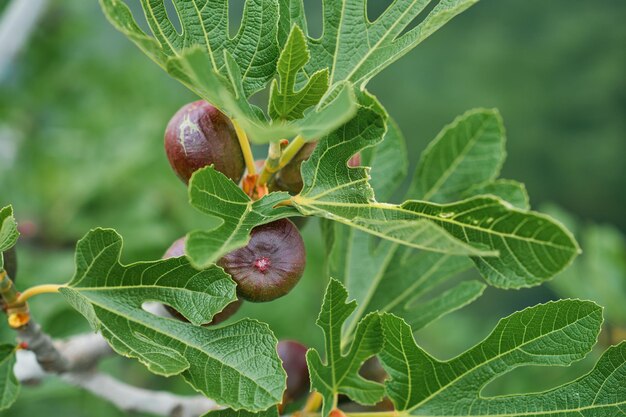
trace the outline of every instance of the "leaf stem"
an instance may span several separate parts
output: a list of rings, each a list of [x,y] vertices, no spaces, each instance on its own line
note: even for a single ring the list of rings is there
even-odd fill
[[[7,305],[14,304],[19,297],[19,293],[16,288],[13,282],[9,277],[7,273],[4,269],[0,269],[0,299]]]
[[[65,285],[51,284],[43,284],[45,285],[40,285],[29,288],[20,294],[15,302],[16,303],[23,303],[32,297],[40,294],[49,293],[58,293],[60,288],[65,287]]]
[[[258,179],[257,184],[262,185],[266,185],[276,171],[280,170],[279,166],[282,153],[282,150],[280,141],[276,141],[274,142],[270,142],[269,146],[268,155],[262,171]]]
[[[244,158],[246,167],[249,175],[256,175],[256,168],[249,140],[246,133],[240,125],[235,119],[232,119],[232,123],[235,129],[240,146],[243,153]]]
[[[295,156],[299,151],[307,142],[302,136],[299,135],[295,137],[276,159],[272,160],[269,156],[259,177],[259,184],[264,184],[268,182],[274,173],[286,166]]]
[[[2,306],[8,317],[9,326],[14,329],[18,329],[28,324],[30,320],[30,315],[28,305],[24,302],[20,300],[20,294],[4,269],[0,269],[0,298],[2,301]]]

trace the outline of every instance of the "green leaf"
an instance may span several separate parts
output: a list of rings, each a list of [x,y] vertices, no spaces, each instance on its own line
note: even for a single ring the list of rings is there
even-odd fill
[[[152,33],[152,37],[143,32],[134,19],[130,10],[122,0],[100,0],[101,7],[109,20],[118,30],[127,36],[158,64],[165,69],[168,58],[180,56],[185,48],[200,47],[210,56],[210,69],[220,73],[224,69],[224,51],[228,51],[234,58],[242,73],[242,86],[247,96],[263,88],[274,75],[279,49],[277,40],[278,6],[276,0],[246,0],[240,28],[234,39],[229,36],[228,0],[198,0],[182,1],[178,0],[173,2],[182,30],[180,34],[170,20],[163,0],[141,0],[143,11]]]
[[[428,0],[395,0],[375,21],[370,22],[367,16],[367,7],[366,0],[323,0],[323,33],[319,39],[309,39],[311,54],[311,60],[307,66],[307,72],[312,73],[320,69],[329,68],[331,72],[331,85],[343,80],[347,80],[362,88],[371,78],[412,49],[454,17],[478,1],[476,0],[448,0],[439,2],[415,27],[407,29],[432,1]],[[302,0],[292,0],[291,10],[301,9]]]
[[[412,247],[447,254],[471,256],[478,269],[491,285],[513,288],[535,285],[548,279],[568,266],[579,251],[577,244],[569,232],[549,217],[533,212],[515,209],[505,201],[492,197],[477,197],[452,204],[438,204],[421,201],[408,201],[398,206],[376,202],[369,180],[367,168],[348,168],[347,161],[357,151],[380,142],[384,132],[384,124],[380,115],[372,110],[362,108],[354,119],[322,140],[310,158],[301,165],[304,187],[300,194],[292,198],[293,203],[303,214],[325,217],[389,240]]]
[[[548,366],[566,366],[586,356],[594,345],[602,323],[601,308],[590,301],[562,300],[529,308],[503,319],[486,339],[460,356],[445,362],[433,358],[416,345],[410,327],[399,318],[385,313],[380,319],[385,333],[385,346],[380,355],[381,362],[391,377],[386,384],[386,392],[398,410],[398,416],[415,415],[442,416],[562,416],[603,416],[623,414],[626,403],[626,387],[622,382],[626,376],[626,343],[609,349],[590,373],[575,381],[546,392],[485,398],[480,393],[487,383],[519,366],[539,365]]]
[[[511,204],[515,207],[524,210],[530,209],[529,197],[524,184],[511,180],[499,179],[494,181],[476,185],[468,189],[463,195],[464,198],[467,198],[478,195],[492,195],[500,198]]]
[[[278,4],[276,0],[246,0],[244,14],[238,34],[232,40],[228,33],[228,0],[193,0],[184,2],[179,0],[174,2],[182,28],[182,34],[177,33],[167,14],[162,0],[142,0],[142,6],[153,36],[144,33],[137,24],[127,5],[122,0],[100,0],[103,11],[114,26],[132,40],[149,56],[173,77],[233,119],[237,120],[253,142],[264,143],[298,135],[310,140],[323,136],[340,126],[352,117],[356,110],[353,88],[349,83],[336,83],[331,90],[338,92],[332,101],[323,100],[303,117],[285,122],[271,123],[267,121],[262,111],[249,103],[248,98],[255,92],[263,89],[276,73],[276,66],[279,56],[278,33],[279,23]],[[291,109],[289,118],[300,116],[305,102],[310,106],[317,103],[311,98],[320,94],[323,77],[319,74],[310,89],[302,103]],[[292,47],[293,55],[307,54],[300,43]],[[294,100],[289,100],[288,107],[295,104]],[[284,57],[290,52],[283,52]]]
[[[447,290],[439,294],[432,296],[428,294],[415,297],[408,301],[404,307],[399,305],[392,309],[388,309],[391,313],[405,317],[407,322],[411,327],[414,333],[439,318],[471,303],[481,296],[487,285],[475,280],[471,280],[462,282]]]
[[[186,241],[186,252],[193,264],[200,268],[208,267],[224,255],[247,244],[249,240],[249,235],[253,227],[286,217],[298,215],[296,210],[288,206],[276,207],[276,205],[289,199],[289,194],[284,192],[272,193],[254,202],[235,184],[220,172],[209,166],[194,173],[190,181],[189,192],[191,204],[196,208],[204,213],[222,220],[221,224],[213,229],[190,232]]]
[[[71,305],[84,315],[95,330],[100,331],[115,351],[124,356],[136,358],[156,374],[168,376],[180,374],[196,389],[211,398],[219,399],[219,403],[236,409],[263,410],[280,401],[285,384],[285,376],[276,353],[276,339],[267,326],[256,321],[247,319],[219,328],[205,328],[196,324],[210,322],[214,315],[235,299],[235,284],[222,269],[214,266],[202,271],[195,270],[184,257],[123,266],[119,261],[122,244],[121,237],[112,230],[96,229],[79,241],[76,252],[76,272],[72,280],[61,291]],[[156,301],[172,306],[193,323],[186,323],[153,315],[142,308],[143,302]]]
[[[344,334],[344,342],[351,339],[357,323],[365,315],[374,311],[391,312],[405,319],[417,331],[439,317],[462,307],[482,294],[485,285],[474,281],[461,283],[442,294],[433,294],[433,288],[439,287],[458,274],[470,268],[472,264],[468,258],[415,250],[387,241],[377,242],[376,238],[361,231],[335,223],[326,225],[324,232],[331,247],[328,262],[329,274],[342,279],[350,294],[357,301],[358,306],[351,318]],[[423,301],[416,303],[418,299]]]
[[[0,344],[0,410],[9,408],[16,400],[19,392],[20,386],[18,381],[13,372],[13,370],[15,363],[15,354],[16,348],[14,345],[6,344]]]
[[[6,251],[15,245],[19,236],[19,233],[17,229],[17,224],[13,214],[12,206],[7,206],[0,209],[0,252]],[[0,269],[3,265],[3,259],[0,255]]]
[[[272,85],[269,106],[269,114],[274,119],[292,120],[304,117],[304,111],[317,104],[328,90],[328,69],[320,70],[308,77],[306,82],[299,90],[295,91],[297,76],[308,61],[310,57],[302,30],[298,26],[294,26],[278,61],[277,69],[280,80],[280,88],[275,79]]]
[[[252,412],[243,410],[235,411],[231,409],[224,410],[212,411],[202,416],[203,417],[279,417],[278,411],[276,407],[272,407],[269,409],[264,411],[258,412]]]
[[[408,171],[408,160],[405,139],[396,122],[391,118],[387,116],[387,129],[383,141],[375,146],[367,148],[361,151],[362,161],[361,165],[371,167],[371,178],[370,183],[378,199],[388,200],[405,179]]]
[[[383,341],[378,314],[371,314],[365,317],[359,324],[356,330],[354,339],[348,351],[341,347],[341,327],[356,307],[356,301],[346,303],[348,295],[345,289],[339,281],[331,279],[327,288],[322,307],[316,323],[325,333],[325,342],[326,362],[322,360],[317,350],[311,348],[307,353],[307,362],[310,372],[312,388],[318,391],[324,398],[322,410],[322,415],[326,417],[337,403],[337,397],[339,393],[345,394],[358,403],[372,405],[381,400],[384,392],[383,385],[365,379],[359,375],[358,371],[366,360],[380,351]]]
[[[422,154],[408,194],[415,199],[444,203],[458,200],[462,193],[474,185],[492,181],[497,177],[506,156],[504,129],[501,117],[496,110],[476,109],[468,112],[454,120],[450,125],[446,126],[428,146]]]
[[[574,222],[577,237],[580,238],[584,253],[578,257],[572,266],[550,281],[548,285],[559,295],[563,297],[573,297],[582,296],[587,299],[593,300],[604,307],[604,314],[608,322],[618,327],[626,328],[626,312],[623,295],[626,294],[626,238],[620,230],[610,225],[582,224],[578,228]],[[550,208],[549,212],[558,218],[566,218],[567,214],[555,208]]]

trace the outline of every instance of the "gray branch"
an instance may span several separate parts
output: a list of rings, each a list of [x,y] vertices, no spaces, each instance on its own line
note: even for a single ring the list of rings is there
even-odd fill
[[[31,320],[29,324],[18,331],[18,338],[27,344],[27,350],[17,351],[17,360],[14,370],[16,377],[23,383],[37,383],[50,374],[58,374],[62,380],[88,391],[110,402],[122,411],[144,412],[166,417],[198,417],[209,411],[221,408],[213,401],[202,396],[181,396],[162,391],[153,391],[128,385],[108,375],[96,371],[95,367],[101,359],[113,353],[106,341],[100,335],[94,334],[78,335],[63,341],[54,341],[42,331],[40,326]]]
[[[42,15],[47,5],[48,0],[14,0],[8,5],[0,19],[0,52],[0,80],[3,78],[4,74],[14,59],[17,54],[28,40],[39,19]]]

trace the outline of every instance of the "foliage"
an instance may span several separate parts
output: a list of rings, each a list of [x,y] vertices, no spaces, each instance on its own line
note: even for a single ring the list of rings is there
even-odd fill
[[[255,143],[267,143],[294,136],[320,142],[301,170],[304,187],[298,195],[274,191],[255,201],[210,165],[194,173],[188,188],[191,205],[208,217],[205,227],[187,234],[185,258],[121,264],[122,239],[113,229],[94,229],[76,244],[76,273],[60,292],[121,355],[137,359],[153,373],[166,376],[181,375],[195,389],[232,409],[208,414],[276,416],[286,381],[275,350],[277,340],[268,326],[249,318],[212,329],[201,327],[235,298],[235,284],[215,262],[228,252],[245,246],[253,227],[286,217],[312,216],[322,219],[331,276],[330,280],[317,323],[325,335],[324,352],[312,348],[307,355],[312,388],[323,395],[322,416],[327,417],[337,405],[340,393],[363,405],[373,405],[386,396],[394,403],[397,415],[528,415],[591,415],[623,413],[626,393],[620,383],[626,376],[625,343],[608,349],[590,373],[573,382],[543,393],[484,398],[479,393],[489,381],[522,365],[565,366],[584,357],[595,343],[602,321],[601,308],[589,301],[564,300],[529,308],[503,319],[485,340],[449,362],[436,360],[417,345],[412,334],[437,318],[476,300],[488,285],[508,289],[537,286],[563,271],[580,251],[572,234],[558,221],[532,210],[522,184],[498,178],[505,156],[503,123],[497,110],[478,109],[465,113],[443,129],[422,155],[402,204],[381,203],[398,190],[407,170],[407,157],[401,132],[378,100],[365,89],[371,79],[477,0],[465,0],[421,1],[395,0],[377,19],[368,19],[366,0],[324,0],[324,33],[317,39],[308,34],[303,0],[246,0],[240,30],[230,37],[227,0],[176,0],[174,4],[181,28],[179,32],[162,0],[140,1],[151,35],[142,29],[124,1],[101,0],[102,9],[112,24],[176,80],[238,122]],[[4,344],[0,364],[4,408],[10,404],[18,389],[11,371],[14,348]],[[1,209],[0,250],[7,249],[18,239],[11,206]],[[183,323],[156,316],[142,308],[147,301],[158,301],[178,309],[191,323]],[[384,383],[368,381],[358,374],[364,361],[377,355],[389,377]],[[267,113],[252,102],[251,96],[269,88]],[[474,266],[485,281],[451,279]],[[360,152],[363,166],[351,167],[348,160]]]

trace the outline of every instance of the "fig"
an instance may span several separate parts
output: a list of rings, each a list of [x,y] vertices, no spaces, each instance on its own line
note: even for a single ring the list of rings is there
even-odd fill
[[[166,154],[170,164],[176,174],[183,182],[188,183],[193,173],[200,168],[213,164],[214,168],[228,177],[237,184],[244,173],[245,165],[244,156],[239,144],[236,132],[229,118],[208,102],[200,100],[188,104],[179,109],[169,122],[166,129],[164,141]]]
[[[4,261],[3,268],[11,280],[15,281],[16,276],[17,272],[17,256],[16,251],[14,246],[9,249],[1,253]]]
[[[224,309],[213,317],[212,321],[203,325],[204,326],[209,326],[218,324],[229,318],[237,312],[241,306],[243,302],[242,300],[236,300],[227,305]],[[162,258],[163,259],[178,257],[184,256],[185,237],[182,237],[173,242],[171,246],[167,249]],[[168,305],[164,305],[165,308],[171,316],[181,321],[188,322],[188,321],[182,314],[172,307]]]
[[[270,191],[272,187],[279,190],[286,191],[293,195],[299,194],[303,187],[303,182],[300,169],[303,162],[307,160],[310,157],[317,145],[318,141],[314,141],[310,142],[307,142],[296,154],[290,162],[286,165],[276,174],[272,183],[270,183]],[[361,154],[359,153],[353,155],[348,162],[348,166],[353,167],[361,166]]]
[[[286,165],[275,175],[274,180],[276,187],[281,190],[286,191],[293,195],[297,194],[303,189],[303,183],[300,168],[302,163],[310,157],[318,143],[316,140],[311,142],[307,142],[296,154],[290,162]]]
[[[246,300],[256,302],[263,302],[270,301],[285,295],[298,283],[304,271],[305,265],[305,249],[303,240],[296,226],[290,221],[286,219],[281,219],[252,229],[249,242],[245,247],[232,251],[220,259],[217,264],[223,268],[233,279],[237,284],[238,295]]]
[[[309,391],[310,382],[308,369],[306,361],[306,357],[307,347],[297,341],[289,340],[281,340],[277,346],[277,353],[282,362],[282,365],[287,375],[286,389],[283,395],[283,404],[289,403],[297,399]]]

